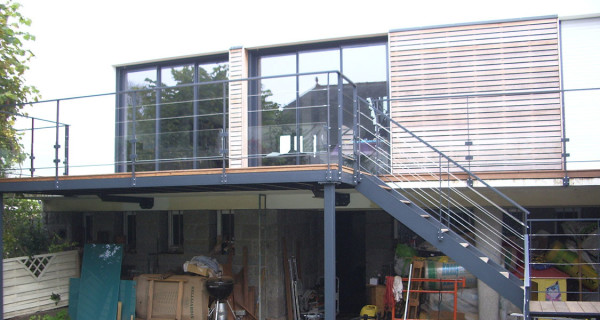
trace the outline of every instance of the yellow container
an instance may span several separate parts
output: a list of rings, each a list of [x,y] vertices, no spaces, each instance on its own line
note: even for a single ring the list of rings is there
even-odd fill
[[[377,312],[378,312],[377,307],[378,306],[372,305],[365,305],[361,310],[360,314],[361,318],[376,318]]]
[[[562,278],[553,279],[549,278],[539,278],[535,279],[530,279],[537,284],[537,301],[567,301],[567,296],[566,279]]]

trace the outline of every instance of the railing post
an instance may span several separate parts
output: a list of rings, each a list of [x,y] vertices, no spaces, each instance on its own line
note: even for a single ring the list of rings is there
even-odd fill
[[[34,175],[35,168],[34,165],[34,158],[35,160],[34,151],[34,145],[35,125],[35,119],[33,118],[31,118],[32,123],[31,124],[31,142],[30,151],[31,149],[30,156],[30,173],[32,178]]]
[[[530,273],[530,269],[529,262],[530,264],[529,232],[530,228],[528,220],[528,212],[523,212],[525,225],[524,229],[524,252],[523,250],[524,258],[524,288],[523,311],[524,319],[529,319],[529,307],[531,284]]]
[[[300,110],[300,83],[299,85],[300,79],[296,73],[295,82],[295,134],[294,143],[295,147],[293,149],[296,154],[296,160],[295,165],[301,165],[300,153],[301,140],[300,138],[301,132],[300,125],[301,127],[300,120],[301,115]],[[299,59],[297,55],[297,59]]]
[[[64,141],[65,145],[64,152],[64,162],[63,160],[64,166],[64,175],[69,175],[69,165],[68,167],[69,160],[68,162],[69,156],[69,130],[70,126],[66,124],[64,126],[65,130],[65,134]]]
[[[55,143],[54,147],[55,151],[55,157],[54,161],[55,165],[55,180],[56,188],[58,188],[59,165],[60,161],[59,156],[59,151],[60,147],[59,140],[59,134],[60,126],[59,122],[60,118],[60,100],[56,100],[57,103],[56,108],[56,113],[55,134]]]
[[[331,73],[327,73],[327,130],[327,134],[326,138],[327,148],[326,156],[328,176],[331,178],[330,174],[331,170],[331,153],[333,149],[332,146],[331,136],[332,124],[331,115],[332,111],[330,89],[330,79]]]
[[[162,91],[160,88],[162,85],[161,71],[157,71],[157,83],[159,84],[159,89],[156,89],[155,94],[155,137],[154,153],[155,171],[160,171],[160,154],[161,146],[160,148],[161,138],[161,109]]]
[[[343,79],[342,74],[338,72],[338,107],[337,111],[338,115],[338,124],[337,122],[338,128],[337,127],[338,135],[337,144],[338,146],[338,179],[341,179],[341,174],[343,163],[343,103]]]
[[[380,119],[383,119],[374,110],[373,113],[373,118],[375,122],[374,130],[375,132],[375,158],[373,161],[375,164],[375,170],[374,170],[377,175],[381,175],[381,167],[380,163],[382,162],[379,150],[383,150],[382,148],[381,135],[381,123]],[[373,110],[382,108],[383,104],[381,100],[375,100],[375,104],[371,106]],[[391,163],[390,162],[389,167],[390,174],[394,171]],[[381,102],[381,107],[380,105]]]
[[[360,128],[359,124],[360,120],[359,113],[360,108],[358,102],[357,87],[353,85],[353,142],[354,166],[354,170],[353,174],[354,178],[354,182],[357,183],[359,175],[360,167],[360,145],[361,141],[360,132]]]
[[[473,143],[472,142],[470,138],[470,113],[469,98],[467,95],[466,100],[466,105],[467,113],[466,111],[467,123],[467,141],[466,139],[465,144],[467,147],[467,154],[466,158],[467,162],[467,167],[470,172],[471,170],[471,161],[473,160],[473,156],[471,154],[471,147]]]
[[[132,185],[135,185],[135,168],[137,157],[137,145],[136,128],[137,98],[137,92],[133,92],[133,99],[131,109],[132,107],[132,137],[130,141],[131,145],[131,155],[130,153],[132,180]]]
[[[199,94],[198,89],[199,91],[198,78],[198,63],[195,66],[194,78],[193,97],[193,122],[192,135],[193,151],[192,168],[196,170],[198,166],[197,162],[198,154],[198,150],[197,146],[198,142],[198,129],[199,131],[198,122],[198,104]]]
[[[567,143],[569,140],[566,135],[566,123],[565,94],[564,90],[560,90],[560,95],[562,119],[562,136],[561,140],[562,146],[562,153],[561,155],[563,171],[564,171],[563,180],[563,186],[566,187],[570,185],[570,179],[568,173],[567,163],[567,159],[570,155],[567,152]]]
[[[227,136],[228,138],[227,123],[227,116],[226,118],[227,110],[227,85],[229,84],[224,82],[222,91],[223,101],[222,109],[223,117],[222,121],[221,140],[222,146],[221,150],[222,158],[222,179],[221,179],[223,183],[227,182],[227,171],[226,173],[227,166],[228,148],[228,143]]]
[[[439,192],[438,190],[439,197],[438,201],[439,215],[439,222],[443,224],[442,220],[443,220],[442,200],[442,170],[441,163],[442,157],[440,153],[438,156],[438,170]]]

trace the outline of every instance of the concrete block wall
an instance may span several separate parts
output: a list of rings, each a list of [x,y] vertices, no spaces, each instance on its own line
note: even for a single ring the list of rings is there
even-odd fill
[[[299,273],[305,289],[311,288],[323,274],[323,212],[314,210],[235,210],[235,245],[236,249],[233,262],[233,272],[239,272],[242,266],[242,255],[244,246],[248,248],[248,265],[249,285],[259,287],[260,278],[261,294],[260,306],[263,318],[284,318],[286,313],[284,271],[289,266],[283,262],[283,239],[285,239],[288,257],[297,256]],[[136,250],[124,253],[123,264],[127,274],[160,273],[180,270],[184,262],[197,255],[210,255],[216,241],[217,211],[196,210],[184,212],[184,252],[168,253],[168,211],[144,211],[136,212]],[[113,236],[123,231],[123,212],[110,213],[96,212],[93,216],[99,216],[100,226],[109,230]],[[63,227],[67,225],[74,230],[83,227],[83,213],[62,213],[49,215],[48,220],[52,224]],[[222,263],[226,262],[227,255],[220,255],[216,258]]]
[[[216,244],[217,230],[217,215],[216,211],[210,210],[195,210],[191,211],[184,211],[184,223],[183,227],[184,237],[184,252],[187,260],[191,259],[193,256],[208,255],[212,250]]]
[[[260,285],[260,313],[263,318],[278,318],[285,314],[285,300],[281,299],[285,296],[282,268],[279,232],[280,228],[277,220],[278,210],[235,210],[235,240],[236,252],[234,259],[234,272],[240,270],[243,264],[243,248],[248,247],[248,285],[257,287],[257,300]]]
[[[395,247],[396,241],[393,234],[394,230],[394,220],[390,215],[383,211],[367,211],[365,218],[365,226],[366,230],[365,234],[366,258],[365,283],[368,283],[368,279],[377,275],[377,273],[382,271],[382,267],[388,265],[392,265],[394,262]]]
[[[79,244],[83,243],[84,235],[84,231],[82,227],[83,223],[83,214],[79,212],[43,212],[44,223],[48,231],[52,233],[55,233],[67,240],[74,241]]]
[[[283,245],[285,240],[288,257],[298,256],[298,268],[305,289],[312,287],[316,281],[323,273],[323,223],[322,212],[314,211],[286,210],[235,210],[235,242],[236,250],[234,258],[234,272],[240,271],[243,261],[243,248],[248,247],[248,265],[249,285],[259,287],[260,278],[261,293],[260,310],[262,318],[284,318],[286,314],[284,268],[288,268],[288,264],[283,262]]]

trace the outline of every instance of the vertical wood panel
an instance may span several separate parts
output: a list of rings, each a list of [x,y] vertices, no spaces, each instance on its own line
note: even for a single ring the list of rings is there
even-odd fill
[[[248,167],[247,153],[248,155],[247,136],[248,129],[247,126],[248,113],[247,104],[247,94],[248,86],[247,81],[231,81],[229,85],[229,143],[228,147],[229,151],[229,167],[233,168]],[[248,77],[247,53],[244,48],[234,48],[229,51],[230,80],[243,79]]]
[[[521,91],[552,91],[560,89],[557,18],[511,21],[390,32],[389,38],[391,103],[392,118],[449,155],[462,165],[469,166],[473,171],[562,169],[561,156],[562,119],[560,95],[557,91],[540,94],[505,95]],[[392,128],[393,157],[396,170],[410,162],[438,158],[434,153],[419,147],[414,141],[408,140],[401,130]]]

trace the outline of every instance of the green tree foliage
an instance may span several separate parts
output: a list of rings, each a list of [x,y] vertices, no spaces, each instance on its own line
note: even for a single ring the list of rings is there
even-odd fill
[[[3,258],[27,256],[63,251],[76,246],[76,243],[62,240],[58,235],[49,233],[44,226],[42,212],[41,204],[39,200],[24,199],[13,197],[8,197],[4,199],[4,208],[3,221],[4,225],[3,240],[4,249],[3,254]]]
[[[33,56],[32,52],[24,48],[24,43],[36,39],[32,35],[21,29],[31,24],[30,20],[22,16],[19,11],[20,5],[10,0],[4,0],[0,5],[0,176],[5,177],[8,170],[22,162],[27,156],[20,142],[20,136],[14,128],[16,117],[26,103],[38,100],[38,91],[33,87],[25,84],[24,72],[28,69],[27,64]],[[62,250],[64,243],[56,235],[50,236],[43,226],[41,205],[39,201],[11,197],[4,199],[3,224],[4,228],[2,238],[4,246],[3,257],[31,256],[38,254],[47,253],[51,250]]]
[[[25,102],[38,100],[38,91],[33,87],[25,84],[24,73],[28,68],[27,64],[33,56],[32,52],[23,47],[25,41],[34,40],[34,36],[22,30],[23,27],[30,25],[31,21],[19,13],[20,4],[8,0],[0,4],[0,175],[5,176],[6,170],[23,161],[26,156],[19,141],[19,136],[13,127],[16,118],[14,114],[19,112]]]
[[[39,201],[22,199],[12,197],[4,199],[4,212],[3,216],[4,230],[3,236],[4,248],[3,257],[6,258],[22,256],[30,256],[43,253],[46,253],[50,242],[42,224],[41,207]]]

